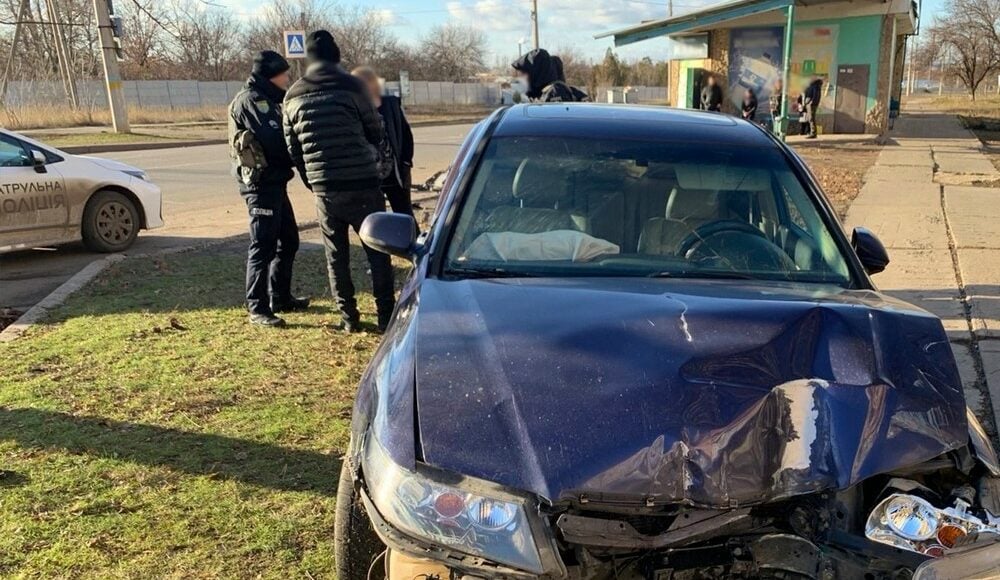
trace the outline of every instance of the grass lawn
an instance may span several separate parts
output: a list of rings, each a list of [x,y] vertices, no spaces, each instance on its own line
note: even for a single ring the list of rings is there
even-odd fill
[[[329,300],[321,251],[302,251],[296,268],[299,293],[323,297],[309,313],[287,315],[288,329],[268,330],[248,326],[242,306],[243,247],[226,247],[153,259],[130,259],[118,264],[56,312],[49,323],[0,348],[5,365],[0,388],[0,576],[135,578],[171,577],[314,578],[333,577],[333,510],[340,456],[348,442],[350,409],[356,384],[379,340],[374,334],[345,335],[328,328],[339,320]],[[364,282],[360,305],[366,321],[374,324],[374,310],[361,257],[357,255],[355,280]]]
[[[84,146],[128,144],[161,142],[168,143],[174,138],[159,135],[138,133],[119,134],[108,132],[90,132],[86,133],[57,133],[33,136],[38,140],[53,147],[60,148],[75,146]]]

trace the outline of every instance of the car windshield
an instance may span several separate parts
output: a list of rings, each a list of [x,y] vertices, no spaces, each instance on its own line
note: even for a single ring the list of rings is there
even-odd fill
[[[850,271],[815,202],[777,149],[653,141],[613,140],[594,141],[559,137],[496,137],[490,142],[464,201],[447,253],[446,270],[456,276],[640,276],[782,280],[850,285]]]

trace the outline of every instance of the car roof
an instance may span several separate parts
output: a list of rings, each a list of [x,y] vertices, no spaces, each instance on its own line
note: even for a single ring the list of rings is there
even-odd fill
[[[508,109],[499,120],[494,133],[495,137],[526,136],[547,136],[607,139],[645,139],[667,141],[713,143],[759,147],[777,147],[777,143],[758,126],[731,116],[715,113],[655,106],[579,103],[516,104]]]

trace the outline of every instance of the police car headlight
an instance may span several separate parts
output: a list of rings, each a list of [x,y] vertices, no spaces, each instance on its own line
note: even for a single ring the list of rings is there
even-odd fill
[[[140,170],[123,170],[122,172],[133,177],[143,180],[147,180],[147,175],[144,171]]]
[[[493,490],[490,484],[466,478],[454,483],[436,481],[426,474],[409,471],[394,463],[374,437],[369,436],[366,443],[363,470],[371,501],[388,524],[414,537],[445,548],[465,553],[538,574],[543,572],[540,556],[527,519],[524,499]]]

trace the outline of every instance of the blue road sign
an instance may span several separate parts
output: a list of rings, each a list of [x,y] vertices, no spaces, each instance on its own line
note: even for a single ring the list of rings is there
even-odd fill
[[[298,30],[296,31],[284,31],[284,42],[286,58],[303,58],[306,56],[305,41],[305,31]]]

